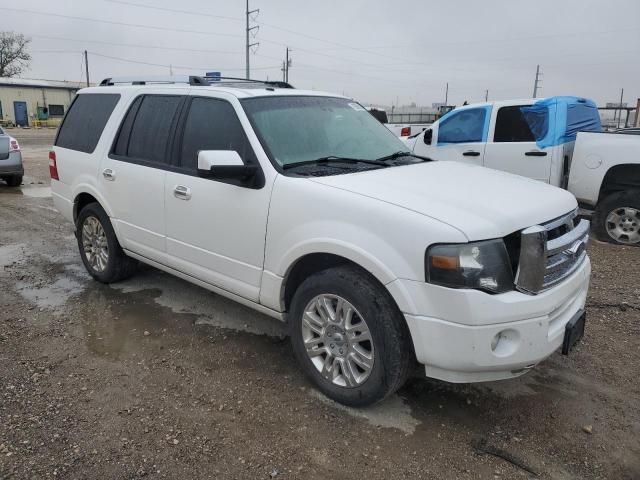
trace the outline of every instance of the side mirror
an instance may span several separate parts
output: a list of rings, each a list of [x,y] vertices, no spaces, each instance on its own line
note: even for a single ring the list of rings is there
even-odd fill
[[[432,129],[428,129],[424,131],[424,135],[423,140],[426,145],[431,145],[432,143],[433,132]]]
[[[203,177],[224,180],[238,180],[251,185],[255,179],[258,169],[257,165],[245,165],[237,151],[227,150],[204,150],[198,152],[198,174]]]

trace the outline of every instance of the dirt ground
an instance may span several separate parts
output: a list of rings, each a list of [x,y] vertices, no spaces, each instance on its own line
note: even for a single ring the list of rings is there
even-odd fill
[[[520,379],[475,385],[454,385],[417,377],[384,403],[365,410],[345,409],[320,396],[302,376],[278,322],[152,268],[143,267],[133,279],[107,287],[89,279],[81,263],[71,228],[53,208],[48,185],[47,152],[53,132],[32,130],[13,133],[23,145],[27,177],[20,189],[0,185],[0,479],[135,479],[139,478],[302,479],[497,479],[640,479],[640,314],[639,249],[592,242],[589,249],[593,265],[586,336],[569,358],[556,354]]]

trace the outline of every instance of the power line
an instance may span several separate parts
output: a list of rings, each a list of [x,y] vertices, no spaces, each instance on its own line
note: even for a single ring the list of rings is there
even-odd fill
[[[51,40],[57,40],[84,43],[90,43],[122,47],[141,48],[150,49],[167,50],[187,52],[206,53],[226,54],[237,55],[241,53],[241,51],[229,51],[221,50],[203,49],[185,48],[160,46],[156,45],[123,43],[93,40],[51,36],[35,34],[28,34],[29,37],[39,38]]]
[[[236,34],[224,33],[208,31],[203,31],[173,28],[161,26],[138,24],[99,19],[66,15],[49,12],[43,12],[31,10],[5,7],[0,7],[0,10],[9,11],[20,13],[25,13],[33,15],[38,15],[69,19],[122,26],[141,28],[163,31],[172,31],[182,33],[190,33],[213,36],[242,37],[242,35]]]
[[[125,5],[162,11],[174,13],[179,13],[197,16],[202,16],[221,19],[236,21],[243,21],[242,17],[236,17],[224,16],[199,12],[162,7],[157,6],[153,5],[142,4],[121,0],[104,0],[107,2],[120,4]]]
[[[198,70],[203,71],[210,67],[200,67],[179,65],[161,64],[130,59],[126,58],[102,54],[95,52],[90,51],[91,55],[114,60],[137,64],[152,66],[168,68],[170,67],[183,69],[188,70]],[[265,67],[255,67],[254,70],[263,70],[276,69],[280,66],[267,66]],[[221,68],[221,70],[230,71],[243,71],[243,68]]]

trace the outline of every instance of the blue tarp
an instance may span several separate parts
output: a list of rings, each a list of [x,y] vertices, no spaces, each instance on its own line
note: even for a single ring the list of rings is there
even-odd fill
[[[540,149],[575,141],[577,133],[581,131],[601,132],[602,128],[596,104],[590,100],[578,97],[568,96],[557,96],[538,101],[531,106],[522,108],[523,115],[536,139],[536,144]]]

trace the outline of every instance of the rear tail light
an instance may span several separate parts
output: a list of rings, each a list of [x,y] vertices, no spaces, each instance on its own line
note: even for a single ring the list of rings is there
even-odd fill
[[[20,151],[20,147],[18,142],[15,138],[11,137],[10,140],[10,152],[18,152]]]
[[[50,175],[51,179],[55,180],[59,180],[59,176],[57,168],[56,157],[56,155],[54,151],[50,151],[49,154],[49,167]]]
[[[401,136],[410,136],[411,134],[411,127],[407,126],[408,127],[402,127],[401,132]]]

